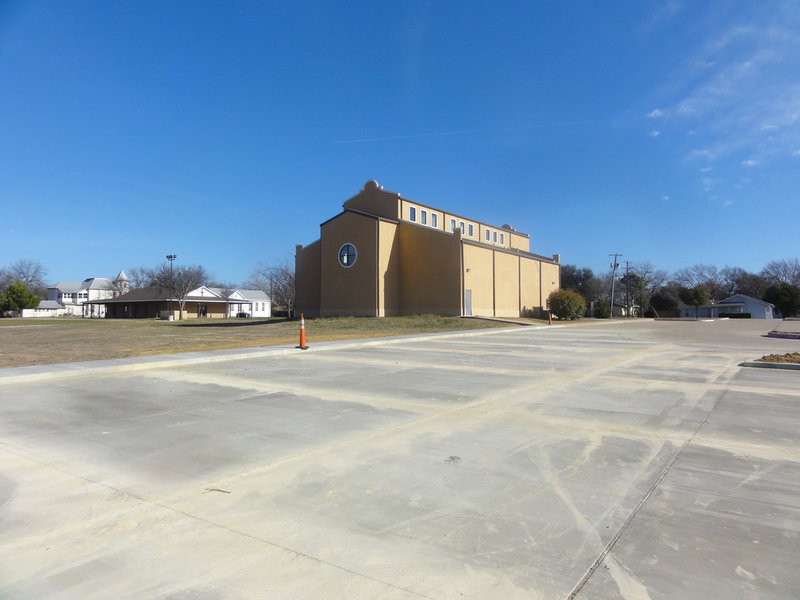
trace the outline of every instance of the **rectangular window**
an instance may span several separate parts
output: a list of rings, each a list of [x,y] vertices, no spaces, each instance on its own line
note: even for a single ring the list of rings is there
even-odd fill
[[[473,224],[469,224],[468,227],[468,235],[473,238],[474,232]]]
[[[431,216],[431,226],[435,228],[438,228],[438,216],[436,213],[432,213]]]
[[[462,234],[465,230],[465,223],[462,221],[461,221],[459,226],[462,232]]]
[[[500,244],[504,244],[504,235],[502,232],[500,235]]]
[[[423,210],[421,210],[421,218],[420,220],[421,224],[426,225],[427,223],[427,211]]]
[[[414,207],[410,207],[409,210],[409,220],[413,222],[417,221],[416,220],[416,208]]]
[[[485,238],[487,242],[490,242],[491,240],[491,231],[488,229],[486,229],[485,232]]]
[[[496,243],[497,243],[497,233],[495,230],[493,233],[493,242]]]
[[[450,227],[451,231],[455,231],[456,227],[456,223],[455,219],[451,219],[450,222]]]

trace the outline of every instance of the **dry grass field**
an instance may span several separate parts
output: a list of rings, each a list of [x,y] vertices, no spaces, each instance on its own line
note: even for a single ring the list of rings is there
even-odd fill
[[[152,320],[28,319],[0,319],[0,367],[13,367],[209,350],[269,346],[296,345],[299,337],[299,322],[279,319],[261,320],[243,320],[239,319],[172,322]],[[438,317],[431,314],[411,317],[314,319],[306,321],[307,343],[374,337],[488,328],[509,325],[485,320]]]

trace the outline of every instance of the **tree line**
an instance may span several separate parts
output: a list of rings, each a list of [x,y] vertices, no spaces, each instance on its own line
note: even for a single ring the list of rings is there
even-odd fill
[[[614,305],[620,307],[639,307],[643,315],[652,316],[662,313],[672,314],[677,312],[681,304],[698,308],[712,302],[716,303],[735,294],[741,294],[772,303],[783,317],[800,315],[800,260],[793,258],[770,261],[760,272],[754,273],[739,267],[726,266],[721,269],[713,265],[700,264],[680,269],[672,273],[658,269],[649,262],[631,262],[615,273],[611,272],[597,276],[588,268],[564,264],[561,269],[561,288],[574,290],[584,297],[588,306],[587,315],[601,317],[611,317],[611,291],[614,286]]]

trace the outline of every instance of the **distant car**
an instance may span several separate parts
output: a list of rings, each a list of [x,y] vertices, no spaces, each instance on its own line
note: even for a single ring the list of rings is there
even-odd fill
[[[237,315],[238,318],[250,318],[251,314],[248,312],[239,312]]]

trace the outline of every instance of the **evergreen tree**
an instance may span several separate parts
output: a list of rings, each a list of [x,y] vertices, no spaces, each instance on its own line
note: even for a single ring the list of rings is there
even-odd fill
[[[681,288],[679,292],[679,297],[681,301],[688,305],[691,305],[695,307],[695,317],[697,318],[699,311],[699,307],[709,303],[711,299],[711,294],[708,289],[703,285],[698,285],[692,288]]]
[[[778,312],[784,317],[797,316],[800,312],[800,287],[795,286],[787,283],[781,283],[771,286],[767,289],[764,295],[764,300],[775,305]]]
[[[0,315],[9,311],[17,312],[27,308],[36,308],[42,299],[31,292],[27,285],[19,280],[14,281],[0,297]]]

